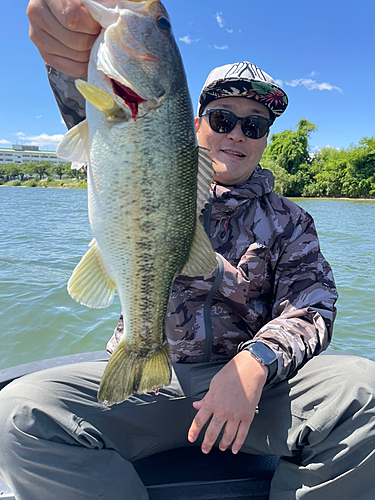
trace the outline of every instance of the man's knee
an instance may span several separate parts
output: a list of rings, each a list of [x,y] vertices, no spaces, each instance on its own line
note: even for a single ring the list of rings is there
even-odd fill
[[[9,451],[15,446],[19,446],[22,442],[27,445],[28,440],[50,438],[51,431],[56,425],[51,417],[52,409],[55,405],[54,400],[56,398],[52,391],[33,375],[30,375],[13,381],[0,391],[0,454],[6,453],[5,449]]]

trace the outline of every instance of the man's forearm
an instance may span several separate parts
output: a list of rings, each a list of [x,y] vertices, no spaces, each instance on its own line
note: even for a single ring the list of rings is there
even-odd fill
[[[86,115],[85,106],[85,100],[77,89],[75,85],[76,78],[68,76],[52,67],[53,66],[46,65],[49,82],[61,114],[64,121],[68,129],[69,129],[76,125],[85,119]]]

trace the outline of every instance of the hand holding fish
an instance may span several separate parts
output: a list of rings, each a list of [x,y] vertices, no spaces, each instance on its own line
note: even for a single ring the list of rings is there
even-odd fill
[[[81,4],[80,0],[30,0],[27,10],[30,26],[30,38],[38,49],[44,61],[67,75],[75,77],[86,77],[91,48],[100,32],[101,27]]]
[[[247,351],[242,351],[224,366],[211,381],[209,390],[203,399],[194,403],[194,408],[198,411],[189,430],[188,438],[190,442],[195,442],[205,424],[212,418],[207,428],[201,448],[204,453],[209,453],[223,428],[225,426],[224,433],[219,445],[220,450],[225,451],[232,443],[232,451],[235,455],[241,448],[245,440],[254,416],[256,407],[259,402],[265,382],[267,378],[268,370],[262,365]]]

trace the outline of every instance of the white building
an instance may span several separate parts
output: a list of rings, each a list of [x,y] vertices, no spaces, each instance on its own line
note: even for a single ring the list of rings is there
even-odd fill
[[[39,146],[23,145],[13,144],[11,148],[0,148],[0,164],[14,163],[19,164],[33,162],[43,162],[47,161],[53,164],[66,163],[66,160],[57,157],[56,152],[52,151],[47,151],[39,150]]]

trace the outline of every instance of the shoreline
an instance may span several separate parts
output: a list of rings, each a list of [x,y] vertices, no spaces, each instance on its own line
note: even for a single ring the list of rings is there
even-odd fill
[[[22,188],[26,188],[28,187],[32,189],[46,189],[44,188],[53,189],[79,189],[77,190],[87,189],[86,186],[73,185],[78,181],[73,180],[70,186],[65,184],[60,186],[51,186],[47,185],[37,186],[32,187],[23,185],[19,186],[13,186],[6,184],[0,184],[0,188],[3,187]],[[359,198],[337,197],[288,197],[284,197],[293,200],[326,200],[349,201],[375,201],[375,197],[371,198]]]

